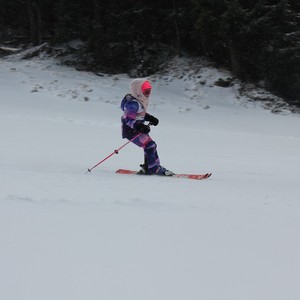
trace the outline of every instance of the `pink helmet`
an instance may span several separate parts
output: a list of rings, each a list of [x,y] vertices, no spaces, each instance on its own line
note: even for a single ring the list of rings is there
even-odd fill
[[[145,96],[149,96],[151,91],[152,86],[151,85],[149,81],[145,81],[142,86],[141,88],[142,92]]]

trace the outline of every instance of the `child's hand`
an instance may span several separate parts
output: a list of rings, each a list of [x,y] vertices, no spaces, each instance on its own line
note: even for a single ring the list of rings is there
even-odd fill
[[[147,125],[141,123],[139,123],[135,125],[135,129],[140,132],[146,134],[150,132],[150,127],[151,126]]]
[[[149,121],[151,125],[157,126],[159,122],[159,120],[155,117],[149,114],[146,114],[145,117],[145,121]]]

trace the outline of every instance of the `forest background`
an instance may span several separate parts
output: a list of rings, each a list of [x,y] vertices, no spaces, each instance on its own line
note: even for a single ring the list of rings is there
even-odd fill
[[[87,70],[111,73],[126,73],[132,76],[148,76],[157,71],[170,57],[185,55],[198,57],[203,56],[207,57],[219,67],[227,68],[238,79],[258,85],[283,98],[290,104],[300,107],[300,0],[190,0],[139,1],[127,0],[56,0],[0,0],[0,42],[2,57],[7,47],[18,47],[25,48],[31,45],[40,45],[47,42],[51,50],[64,55],[72,53],[78,57],[81,66]],[[81,41],[80,47],[61,47],[74,40]]]

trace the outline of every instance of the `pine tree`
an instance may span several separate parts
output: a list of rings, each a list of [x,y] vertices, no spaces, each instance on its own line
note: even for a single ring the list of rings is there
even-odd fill
[[[249,25],[248,34],[256,37],[257,43],[255,44],[257,48],[256,53],[256,78],[262,79],[266,82],[266,87],[283,96],[288,97],[292,103],[300,94],[300,75],[298,70],[300,69],[300,15],[291,4],[290,0],[282,0],[280,1],[260,1],[251,11],[251,15]]]
[[[211,58],[216,61],[225,65],[229,65],[229,55],[224,35],[222,33],[222,25],[220,19],[225,10],[225,0],[192,0],[193,6],[194,23],[195,31],[193,35],[194,41],[200,48],[200,53]]]
[[[265,60],[265,63],[262,62],[263,70],[262,69],[263,74],[267,80],[267,84],[271,89],[284,96],[288,97],[292,101],[300,100],[300,29],[300,15],[294,11],[288,0],[283,0],[271,7],[271,9],[267,19],[268,23],[268,27],[271,32],[271,38],[269,44],[263,50],[263,56]]]

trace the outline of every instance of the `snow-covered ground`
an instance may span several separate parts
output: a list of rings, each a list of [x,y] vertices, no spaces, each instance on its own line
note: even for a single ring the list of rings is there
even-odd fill
[[[187,69],[180,75],[177,70],[170,74],[152,76],[153,90],[149,112],[160,119],[159,126],[152,128],[151,135],[157,143],[162,164],[175,172],[196,173],[213,172],[212,178],[204,181],[148,176],[117,175],[113,172],[119,168],[137,169],[143,158],[142,150],[130,144],[88,174],[83,173],[126,142],[120,135],[120,101],[129,88],[130,78],[124,75],[112,76],[98,76],[58,65],[53,59],[34,59],[30,60],[0,60],[0,299],[7,300],[263,300],[300,300],[300,115],[275,115],[264,109],[257,103],[249,103],[243,98],[236,99],[235,87],[223,88],[212,85],[215,80],[229,75],[211,68]]]

